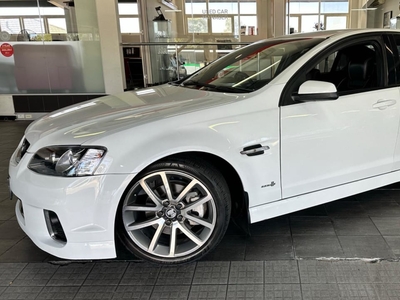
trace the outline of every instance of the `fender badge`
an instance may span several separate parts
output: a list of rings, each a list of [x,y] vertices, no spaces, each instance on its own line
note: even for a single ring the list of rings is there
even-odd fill
[[[273,181],[269,184],[268,184],[261,186],[261,188],[270,187],[272,187],[276,185],[277,184]]]

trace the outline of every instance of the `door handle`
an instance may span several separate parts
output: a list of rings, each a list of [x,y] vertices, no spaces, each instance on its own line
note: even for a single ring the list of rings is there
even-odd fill
[[[242,155],[253,156],[264,154],[264,150],[268,150],[271,148],[268,146],[262,146],[261,144],[257,144],[255,145],[244,147],[242,151],[240,152]]]
[[[376,103],[371,106],[374,108],[378,108],[379,110],[383,110],[390,106],[395,105],[397,101],[395,100],[389,100],[381,99],[376,102]]]

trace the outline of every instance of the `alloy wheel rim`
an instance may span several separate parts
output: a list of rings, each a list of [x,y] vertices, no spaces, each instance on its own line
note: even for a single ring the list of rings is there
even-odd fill
[[[216,207],[214,198],[208,188],[198,179],[186,173],[178,171],[159,171],[150,174],[138,181],[130,190],[124,200],[122,208],[122,218],[125,230],[134,243],[147,253],[161,258],[175,258],[193,254],[207,242],[215,229],[216,223]]]

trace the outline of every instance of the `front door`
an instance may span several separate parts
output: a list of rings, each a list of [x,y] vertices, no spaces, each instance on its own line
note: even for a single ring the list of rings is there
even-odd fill
[[[290,197],[336,186],[393,171],[393,158],[399,122],[399,111],[400,105],[398,88],[385,88],[383,51],[379,39],[370,38],[366,40],[334,49],[321,58],[306,74],[304,81],[309,79],[327,81],[334,83],[338,90],[339,96],[338,100],[325,100],[310,102],[295,103],[281,106],[281,158],[282,190],[283,198]]]

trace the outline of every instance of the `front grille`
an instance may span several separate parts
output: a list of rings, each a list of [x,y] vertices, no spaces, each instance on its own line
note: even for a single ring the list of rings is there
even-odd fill
[[[48,210],[44,210],[44,212],[47,228],[50,236],[55,240],[65,243],[67,242],[67,239],[64,231],[60,221],[56,213],[52,211]]]

